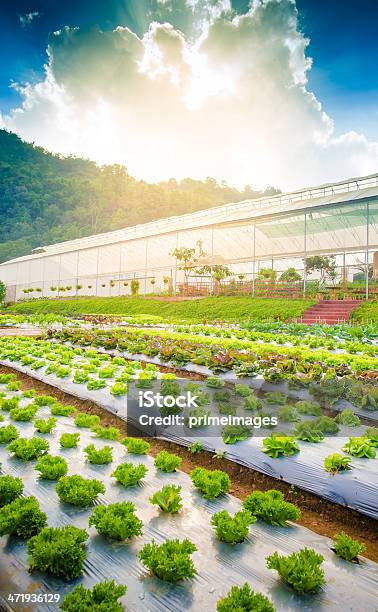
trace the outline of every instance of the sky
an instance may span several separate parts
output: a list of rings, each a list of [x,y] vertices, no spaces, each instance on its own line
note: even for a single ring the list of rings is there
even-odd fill
[[[277,186],[285,190],[376,172],[378,167],[378,42],[376,34],[378,7],[377,0],[350,0],[322,2],[318,0],[142,0],[12,0],[2,0],[0,14],[0,126],[56,153],[81,155],[102,163],[124,163],[135,177],[153,181],[189,176],[200,179],[209,176],[239,187],[249,184],[255,187]]]

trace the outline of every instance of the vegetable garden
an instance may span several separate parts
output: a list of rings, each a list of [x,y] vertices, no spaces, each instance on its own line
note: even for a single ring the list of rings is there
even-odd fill
[[[226,472],[218,468],[217,461],[224,458],[292,486],[376,519],[378,415],[377,329],[373,324],[307,327],[303,324],[253,320],[230,320],[229,324],[130,313],[117,319],[74,319],[59,315],[5,315],[4,326],[31,324],[41,327],[42,338],[0,337],[0,364],[11,369],[0,377],[0,531],[5,581],[16,581],[13,591],[30,594],[28,600],[4,602],[12,609],[21,609],[21,604],[49,610],[200,610],[332,610],[336,607],[372,611],[376,608],[374,585],[375,563],[364,558],[365,546],[340,528],[332,540],[300,526],[301,506],[288,501],[280,490],[253,490],[241,501],[230,494],[234,484]],[[105,426],[97,414],[81,412],[51,396],[23,390],[13,370],[99,407],[103,414],[114,414],[128,425],[127,437],[115,426]],[[182,469],[182,457],[166,449],[151,457],[149,436],[187,447],[194,460],[198,451],[207,451],[214,457],[211,470],[199,465],[187,474]],[[147,391],[161,396],[162,404],[145,412],[154,421],[141,428],[138,396]],[[188,392],[197,398],[196,408],[165,405],[164,398],[176,398]],[[157,425],[156,416],[169,419]]]

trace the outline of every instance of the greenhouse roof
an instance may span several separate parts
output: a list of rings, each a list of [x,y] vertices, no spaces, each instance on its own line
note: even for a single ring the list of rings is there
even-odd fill
[[[39,252],[7,261],[5,264],[39,258],[48,256],[123,242],[130,240],[180,231],[191,230],[207,227],[228,225],[232,226],[243,224],[247,221],[268,220],[280,215],[305,211],[330,205],[352,203],[378,198],[378,173],[370,175],[298,190],[290,192],[248,200],[233,204],[218,206],[192,213],[162,219],[114,231],[94,235],[51,245],[40,247]],[[361,215],[362,211],[351,211],[347,213],[343,210],[343,228],[354,227],[357,220],[355,215]],[[294,235],[303,231],[303,223],[294,224],[291,220],[289,234]],[[270,225],[269,232],[282,232],[285,222],[281,222],[279,227]],[[325,225],[324,230],[331,230],[336,228]]]

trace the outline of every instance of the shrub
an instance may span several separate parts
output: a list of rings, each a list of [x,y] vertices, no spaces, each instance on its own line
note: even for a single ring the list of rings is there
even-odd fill
[[[131,454],[144,455],[148,453],[150,449],[150,444],[144,440],[139,438],[133,438],[127,437],[122,440],[122,444],[126,446],[129,453]]]
[[[98,425],[99,425],[100,421],[100,416],[84,413],[79,413],[75,418],[75,424],[77,427],[86,428],[90,428],[92,429]]]
[[[125,463],[118,465],[116,469],[112,474],[116,479],[119,483],[126,487],[129,486],[133,486],[139,483],[144,477],[148,471],[146,467],[142,463],[136,466],[131,463]]]
[[[84,530],[71,525],[59,528],[45,528],[40,533],[29,540],[27,547],[29,558],[29,571],[37,570],[50,573],[55,576],[70,580],[77,578],[82,574],[84,561],[86,557],[86,553],[83,546],[88,537],[88,533]]]
[[[263,442],[264,449],[261,449],[269,456],[273,458],[277,458],[282,455],[285,456],[290,456],[300,451],[300,450],[293,437],[285,436],[276,436],[272,435],[264,439]]]
[[[324,466],[325,470],[334,474],[344,470],[348,470],[351,469],[350,462],[351,464],[351,458],[343,456],[337,453],[335,453],[328,456],[324,459]]]
[[[9,452],[13,453],[18,458],[25,461],[36,459],[42,455],[44,451],[48,451],[49,447],[48,442],[40,438],[34,437],[29,439],[25,438],[19,438],[12,441],[8,446]]]
[[[19,497],[0,509],[0,537],[6,534],[15,535],[27,539],[36,534],[46,525],[47,521],[46,514],[40,510],[39,503],[35,497]]]
[[[58,456],[44,455],[38,459],[35,469],[39,472],[42,479],[57,480],[63,476],[65,476],[68,470],[67,463],[64,458]]]
[[[113,459],[112,454],[112,447],[106,446],[100,449],[96,449],[93,443],[84,448],[84,452],[87,456],[88,461],[93,464],[97,464],[101,465],[111,463]]]
[[[139,558],[146,567],[155,575],[162,580],[174,583],[184,579],[193,577],[196,572],[190,555],[197,550],[196,546],[186,538],[181,542],[177,539],[172,540],[168,540],[159,546],[154,542],[145,545],[139,553]]]
[[[77,447],[80,438],[80,434],[78,433],[63,433],[59,439],[60,445],[63,448],[72,448]]]
[[[86,479],[79,475],[74,475],[72,476],[63,476],[58,482],[56,486],[56,491],[61,501],[77,506],[85,507],[91,504],[97,497],[99,493],[105,493],[105,486],[101,481],[94,479]]]
[[[180,494],[181,490],[181,486],[169,485],[165,485],[150,498],[150,503],[159,506],[163,512],[172,513],[177,513],[182,507],[182,502]]]
[[[256,522],[256,518],[250,514],[250,512],[245,510],[237,512],[233,517],[225,510],[213,514],[211,521],[212,524],[215,528],[217,538],[221,541],[233,544],[243,542],[248,534],[248,529],[250,525]]]
[[[347,443],[343,446],[342,450],[347,453],[355,457],[362,458],[367,458],[374,459],[376,455],[376,451],[369,438],[363,437],[351,437]]]
[[[358,426],[362,423],[361,422],[358,416],[354,414],[353,410],[349,409],[346,409],[341,412],[335,417],[335,421],[340,424],[345,426],[352,427]]]
[[[57,416],[69,416],[76,411],[75,407],[70,405],[64,405],[57,403],[56,403],[51,406],[50,411],[52,415]]]
[[[275,612],[275,608],[267,597],[259,593],[254,592],[246,582],[242,587],[233,586],[226,596],[217,601],[217,612]]]
[[[17,498],[21,496],[24,487],[22,479],[18,477],[14,477],[9,475],[0,476],[0,507],[10,503]]]
[[[208,470],[204,468],[198,467],[191,472],[190,476],[195,487],[201,491],[206,499],[212,499],[217,497],[220,495],[229,491],[231,484],[228,474],[220,470]]]
[[[175,455],[163,450],[156,457],[154,463],[155,467],[160,470],[167,473],[170,472],[174,472],[181,464],[182,460],[179,456]]]
[[[37,406],[31,405],[23,408],[19,407],[11,409],[9,414],[12,419],[16,421],[20,421],[24,422],[31,421],[35,416],[38,410]]]
[[[0,427],[0,444],[7,444],[12,441],[17,439],[19,435],[18,432],[17,428],[13,425],[10,425],[6,426]]]
[[[295,590],[298,594],[313,593],[318,591],[324,583],[324,572],[320,567],[325,558],[317,553],[312,549],[304,548],[287,556],[279,556],[277,552],[272,555],[267,557],[267,568],[277,570],[281,578]]]
[[[120,435],[120,432],[118,428],[112,427],[107,427],[97,426],[91,429],[97,434],[95,435],[99,438],[110,440],[118,440]]]
[[[48,418],[50,419],[36,419],[34,422],[34,426],[38,432],[45,434],[50,433],[55,428],[57,421],[57,419],[53,417]]]
[[[336,555],[348,561],[352,561],[357,559],[358,555],[366,550],[366,546],[362,543],[352,538],[342,531],[336,535],[333,541],[334,549]]]
[[[89,526],[94,525],[99,533],[109,538],[121,541],[142,534],[142,522],[135,514],[135,506],[132,502],[126,501],[105,506],[103,505],[95,507],[89,519]]]
[[[284,500],[284,495],[279,491],[273,489],[265,492],[259,491],[255,491],[245,498],[242,506],[254,516],[273,526],[287,526],[287,521],[295,521],[300,519],[301,513],[299,508],[295,505]]]
[[[126,593],[127,587],[123,585],[118,585],[113,581],[103,581],[97,584],[91,589],[87,589],[82,585],[77,586],[73,591],[64,597],[61,608],[65,612],[87,612],[91,610],[94,612],[106,611],[107,612],[122,612],[123,606],[116,601]]]

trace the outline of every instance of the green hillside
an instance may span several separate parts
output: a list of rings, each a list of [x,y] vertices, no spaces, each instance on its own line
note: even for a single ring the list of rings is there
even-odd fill
[[[203,182],[187,178],[179,182],[175,180],[154,184],[139,181],[129,175],[125,167],[117,165],[99,167],[92,161],[72,157],[64,158],[24,142],[14,134],[0,129],[0,262],[29,253],[33,249],[39,246],[151,221],[159,218],[191,212],[217,205],[262,195],[248,186],[242,192],[210,178]],[[272,187],[266,193],[275,192]]]

